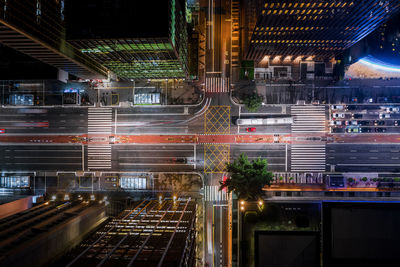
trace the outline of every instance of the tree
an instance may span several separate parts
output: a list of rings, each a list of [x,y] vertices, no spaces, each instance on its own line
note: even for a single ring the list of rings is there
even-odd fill
[[[256,93],[253,94],[244,96],[243,102],[248,110],[252,112],[254,112],[258,110],[261,106],[263,101],[263,96],[260,95]]]
[[[263,193],[262,189],[265,185],[269,185],[273,179],[273,174],[267,170],[267,160],[259,158],[254,160],[250,162],[245,154],[241,154],[233,163],[227,163],[227,170],[230,174],[230,177],[221,182],[219,190],[224,190],[222,189],[227,188],[228,193],[234,191],[239,199],[248,200],[255,200],[264,194]]]

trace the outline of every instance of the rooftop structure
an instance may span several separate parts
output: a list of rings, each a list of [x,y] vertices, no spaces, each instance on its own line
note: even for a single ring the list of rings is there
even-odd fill
[[[377,28],[399,9],[399,1],[376,1],[372,0],[364,1],[359,0],[329,1],[314,0],[310,1],[297,1],[253,0],[248,5],[248,9],[252,9],[259,14],[257,21],[248,17],[247,22],[250,31],[247,36],[248,48],[245,52],[245,58],[253,60],[260,60],[266,57],[278,57],[292,59],[299,57],[313,57],[321,59],[328,59],[334,57],[353,45]]]

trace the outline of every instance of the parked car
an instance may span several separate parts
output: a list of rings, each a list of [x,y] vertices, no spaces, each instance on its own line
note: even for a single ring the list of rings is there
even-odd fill
[[[400,120],[395,120],[394,122],[394,126],[399,126],[400,124]]]
[[[375,132],[379,132],[382,133],[386,132],[387,129],[382,127],[378,127],[380,128],[375,128]]]
[[[1,134],[5,133],[5,129],[0,129],[0,134]]]
[[[350,125],[354,126],[358,125],[358,122],[356,121],[345,121],[345,125],[347,125],[352,126]]]
[[[360,132],[363,133],[368,133],[372,132],[372,128],[366,127],[362,127],[364,128],[360,128]]]
[[[256,128],[254,127],[248,127],[247,129],[246,127],[246,132],[255,132],[256,130]]]
[[[333,105],[331,106],[332,110],[344,110],[345,108],[345,106],[343,105]]]
[[[346,130],[347,133],[358,133],[360,132],[360,128],[358,127],[347,127]]]
[[[332,116],[334,118],[345,118],[345,114],[343,113],[333,113]]]
[[[362,119],[363,115],[364,114],[352,114],[352,118],[355,119]]]
[[[362,126],[368,126],[372,124],[372,122],[370,121],[358,121],[358,124]]]
[[[343,125],[341,120],[333,120],[335,121],[330,121],[330,125],[335,126],[339,126]]]
[[[399,107],[386,107],[386,112],[391,113],[398,113],[399,111]]]
[[[390,118],[390,114],[388,114],[380,113],[379,115],[379,119],[389,119]]]
[[[381,121],[375,120],[374,123],[375,126],[381,126],[385,125],[385,121]]]

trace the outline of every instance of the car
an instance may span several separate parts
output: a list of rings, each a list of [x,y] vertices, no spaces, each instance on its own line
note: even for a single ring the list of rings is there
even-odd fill
[[[375,128],[375,132],[378,132],[383,133],[387,131],[387,129],[382,127],[378,127],[380,128]]]
[[[386,107],[386,112],[389,113],[398,113],[399,111],[399,107]]]
[[[187,163],[187,159],[185,158],[173,158],[173,162],[178,163]]]
[[[381,126],[385,125],[385,121],[381,121],[375,120],[374,123],[375,126]]]
[[[346,130],[347,133],[358,133],[360,132],[360,128],[358,127],[347,127]]]
[[[333,113],[332,116],[334,118],[344,118],[345,116],[345,114],[343,113]]]
[[[332,110],[344,110],[345,108],[345,106],[341,105],[333,105],[331,106]]]
[[[371,121],[358,121],[358,124],[362,126],[366,126],[371,125]]]
[[[342,121],[338,120],[333,120],[335,121],[330,121],[330,125],[335,126],[341,126],[342,125]]]
[[[354,126],[358,125],[358,122],[357,121],[345,121],[345,125],[350,125],[348,126],[352,125]]]
[[[256,130],[256,128],[254,127],[248,127],[247,129],[246,127],[246,132],[255,132]]]
[[[379,115],[379,119],[389,119],[390,118],[390,114],[388,114],[380,113]]]
[[[364,128],[360,128],[360,132],[363,133],[368,133],[372,132],[372,129],[368,127],[362,127]]]
[[[355,119],[362,119],[363,115],[364,114],[352,114],[352,118]]]
[[[400,120],[395,120],[394,122],[394,126],[399,126],[400,124]]]
[[[5,133],[5,129],[0,129],[0,134]]]

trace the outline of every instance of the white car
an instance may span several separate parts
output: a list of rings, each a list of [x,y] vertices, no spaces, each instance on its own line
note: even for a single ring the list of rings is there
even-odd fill
[[[390,118],[390,114],[388,114],[380,113],[379,115],[379,119],[389,119]]]
[[[386,110],[387,113],[398,113],[399,111],[399,107],[387,107]]]
[[[335,126],[341,126],[342,125],[342,121],[338,120],[333,120],[335,121],[330,121],[330,125]]]
[[[332,116],[334,118],[344,118],[345,116],[345,114],[343,113],[333,113]]]
[[[341,105],[333,105],[331,106],[332,110],[344,110],[345,108],[345,106]]]
[[[345,125],[357,126],[358,124],[358,122],[356,121],[345,121]]]

